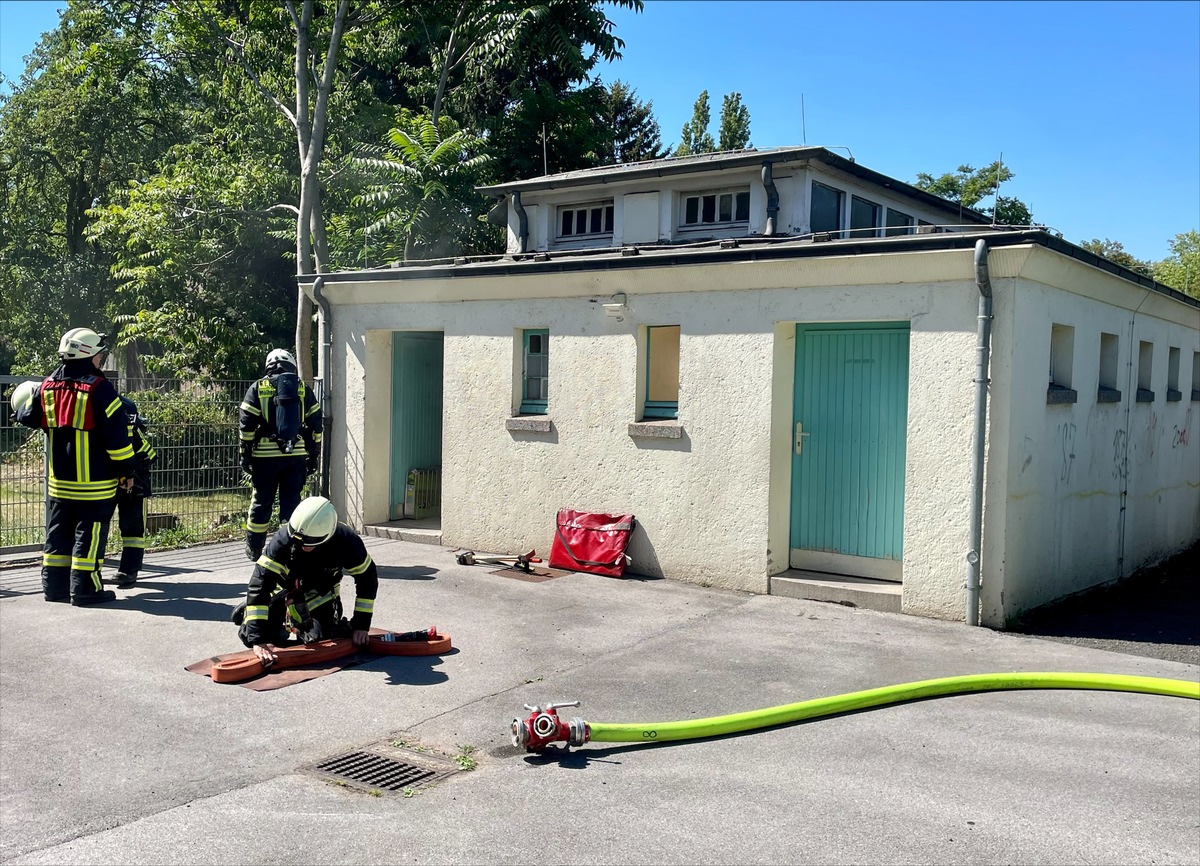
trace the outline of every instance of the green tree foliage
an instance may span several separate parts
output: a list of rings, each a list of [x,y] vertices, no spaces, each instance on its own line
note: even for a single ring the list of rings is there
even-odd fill
[[[675,151],[676,157],[717,151],[738,150],[750,146],[750,116],[748,108],[743,104],[741,94],[735,91],[723,97],[717,140],[708,132],[711,116],[708,90],[701,92],[693,107],[693,117],[682,127],[681,140]]]
[[[723,97],[718,136],[718,148],[722,151],[738,150],[748,147],[750,142],[750,116],[748,108],[743,104],[741,93],[735,92]]]
[[[1200,232],[1192,230],[1178,235],[1170,242],[1171,256],[1152,265],[1152,275],[1157,281],[1194,297],[1200,298]]]
[[[915,187],[993,217],[994,223],[1002,225],[1033,225],[1032,210],[1023,202],[1013,197],[998,196],[994,207],[975,208],[977,204],[996,193],[1001,183],[1012,179],[1015,175],[1001,160],[977,170],[968,164],[960,165],[955,172],[942,174],[936,177],[927,173],[918,173]]]
[[[356,158],[355,163],[373,176],[373,181],[360,199],[375,212],[376,219],[365,227],[366,239],[376,238],[376,255],[385,260],[444,257],[467,246],[481,219],[470,205],[475,184],[491,158],[482,152],[484,143],[478,136],[458,129],[451,119],[444,117],[437,126],[431,118],[402,113],[399,126],[389,131],[387,145],[378,156]]]
[[[708,90],[703,90],[693,105],[693,116],[683,127],[681,131],[681,140],[675,152],[675,156],[684,156],[703,153],[712,152],[716,149],[715,141],[707,130],[711,119]]]
[[[1153,266],[1150,262],[1137,259],[1131,254],[1126,251],[1120,242],[1107,239],[1093,239],[1079,244],[1082,248],[1122,266],[1134,271],[1151,277]]]
[[[33,50],[28,68],[12,94],[0,103],[0,306],[5,312],[5,327],[0,330],[0,365],[35,374],[54,364],[59,335],[70,327],[84,325],[106,330],[123,310],[108,274],[114,251],[88,237],[93,210],[109,201],[139,174],[139,166],[160,156],[181,134],[180,102],[187,82],[172,66],[159,37],[163,23],[162,11],[155,2],[72,0],[58,26]]]
[[[606,164],[628,163],[663,158],[669,153],[662,143],[660,126],[653,114],[653,103],[643,103],[637,98],[636,91],[618,79],[608,87],[603,108],[605,129],[612,132],[611,141],[601,152],[601,163]]]
[[[480,222],[488,204],[469,185],[543,173],[570,170],[614,160],[659,156],[656,125],[647,105],[590,77],[597,62],[618,58],[622,45],[598,0],[544,0],[539,4],[458,0],[395,3],[384,0],[237,0],[72,0],[58,28],[36,48],[30,70],[0,107],[0,302],[6,317],[0,332],[0,370],[45,371],[65,325],[118,326],[122,344],[153,347],[149,372],[238,379],[258,373],[267,348],[291,345],[297,328],[312,320],[296,299],[296,274],[377,262],[386,244],[401,247],[406,217],[365,235],[387,210],[366,194],[374,180],[354,160],[381,144],[404,165],[386,131],[406,128],[404,118],[440,111],[436,151],[457,135],[486,142],[486,153],[457,147],[460,171],[434,183],[428,174],[395,173],[395,203],[418,201],[451,220],[438,183],[462,195],[451,232],[424,228],[425,219],[412,223],[417,254],[446,253],[494,252],[503,239]],[[615,5],[640,10],[639,0],[618,0]]]

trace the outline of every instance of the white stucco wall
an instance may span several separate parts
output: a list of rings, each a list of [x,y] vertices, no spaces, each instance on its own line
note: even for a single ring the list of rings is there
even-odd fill
[[[442,531],[444,544],[487,550],[549,549],[559,507],[635,513],[640,525],[631,548],[635,571],[756,592],[767,592],[769,574],[787,569],[794,323],[798,321],[909,321],[912,328],[904,570],[906,606],[914,612],[953,618],[962,607],[954,573],[965,543],[975,293],[969,251],[645,269],[615,273],[535,274],[517,278],[411,281],[389,287],[329,284],[325,291],[334,306],[335,380],[345,382],[345,426],[332,428],[334,492],[355,522],[386,519],[389,445],[390,343],[392,330],[442,330],[445,334]],[[677,440],[631,438],[627,425],[637,419],[638,329],[650,324],[681,324],[679,421],[683,435]],[[509,431],[504,421],[512,415],[514,354],[520,328],[550,329],[550,433]],[[604,316],[597,302],[625,291],[632,314],[621,324]],[[527,295],[503,300],[472,297],[483,293]]]
[[[442,542],[480,550],[549,550],[559,507],[634,513],[640,523],[630,550],[634,571],[755,592],[768,591],[769,576],[788,567],[795,322],[908,321],[911,327],[902,602],[906,613],[962,620],[968,539],[978,298],[971,249],[543,273],[515,268],[510,276],[476,276],[457,268],[453,278],[330,282],[324,292],[334,306],[333,497],[355,525],[388,518],[392,331],[431,330],[445,332]],[[996,626],[1019,610],[1118,576],[1195,538],[1200,511],[1200,471],[1190,398],[1191,354],[1197,344],[1198,311],[1066,258],[1034,245],[993,250],[989,262],[995,291],[983,551],[982,622]],[[1094,405],[1099,330],[1120,334],[1126,363],[1131,312],[1139,305],[1134,338],[1155,340],[1156,402],[1128,409],[1129,477],[1124,535],[1119,535],[1112,449],[1126,427],[1125,406]],[[679,440],[631,438],[627,426],[638,417],[638,333],[655,323],[681,325]],[[513,415],[519,330],[550,329],[550,433],[508,430],[504,421]],[[1045,384],[1051,322],[1076,327],[1074,369],[1080,401],[1073,406],[1047,406]],[[1181,347],[1180,403],[1164,402],[1168,345]],[[624,291],[631,312],[623,323],[605,316],[599,303]]]
[[[984,568],[983,621],[998,626],[1028,608],[1123,577],[1191,544],[1200,532],[1200,443],[1190,433],[1198,413],[1187,389],[1178,402],[1166,402],[1167,352],[1173,345],[1188,360],[1196,344],[1200,312],[1085,265],[1057,281],[1067,292],[1032,279],[1008,281],[999,288],[1011,313],[997,324],[996,346],[1003,366],[992,375],[1010,393],[996,403],[1009,405],[1003,453],[993,451],[988,466],[998,477],[989,480],[987,540]],[[1048,404],[1046,391],[1051,354],[1051,329],[1054,324],[1074,327],[1072,382],[1079,399],[1073,404]],[[1098,403],[1101,332],[1119,336],[1118,381],[1120,403]],[[1136,403],[1138,341],[1154,343],[1153,403]],[[1050,254],[1040,250],[1025,272],[1043,279],[1054,279],[1056,268],[1045,260]],[[1180,363],[1180,383],[1186,390],[1192,373]],[[1082,296],[1084,289],[1104,299]]]

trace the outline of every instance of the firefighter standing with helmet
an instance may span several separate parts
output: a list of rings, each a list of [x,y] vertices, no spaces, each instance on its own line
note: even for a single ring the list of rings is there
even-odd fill
[[[74,328],[63,334],[58,351],[62,364],[38,386],[18,389],[13,400],[15,419],[26,427],[45,430],[48,441],[49,469],[42,579],[45,600],[83,606],[113,601],[116,593],[102,589],[99,571],[118,487],[132,487],[134,454],[129,438],[127,414],[119,396],[100,368],[109,350],[104,336],[89,328]]]
[[[140,413],[136,403],[122,394],[121,399],[129,420],[128,430],[134,454],[133,485],[129,488],[119,488],[117,492],[117,509],[118,525],[122,540],[122,550],[115,582],[119,588],[129,588],[135,585],[140,570],[144,561],[147,500],[151,493],[150,466],[158,456],[149,440],[146,420]]]
[[[246,603],[236,610],[232,620],[240,626],[239,637],[266,666],[275,661],[275,644],[287,641],[293,632],[302,643],[350,636],[357,647],[367,644],[378,587],[377,569],[358,534],[338,521],[335,507],[324,497],[311,497],[302,501],[291,514],[290,520],[275,533],[256,562],[248,587]],[[350,620],[343,618],[340,593],[342,572],[352,576],[356,584],[354,610]]]
[[[306,477],[318,470],[323,424],[321,410],[312,393],[298,377],[295,358],[287,350],[275,349],[268,354],[265,365],[265,376],[250,386],[240,407],[239,429],[241,452],[241,468],[251,477],[252,495],[247,518],[245,554],[255,561],[263,551],[268,523],[278,493],[280,524],[286,522],[299,502]],[[301,438],[305,444],[303,449],[295,448]]]

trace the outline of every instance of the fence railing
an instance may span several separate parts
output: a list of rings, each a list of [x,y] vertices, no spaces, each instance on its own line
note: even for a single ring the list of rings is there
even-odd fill
[[[152,495],[148,501],[147,547],[152,549],[242,537],[251,492],[248,478],[241,472],[237,425],[239,405],[251,381],[192,382],[156,379],[126,379],[109,376],[120,392],[134,401],[149,424],[149,437],[159,457],[151,468]],[[15,385],[32,377],[0,376],[0,552],[41,548],[44,541],[45,463],[45,435],[16,424],[11,415],[10,396]],[[108,553],[120,548],[120,535],[114,518],[109,537]]]

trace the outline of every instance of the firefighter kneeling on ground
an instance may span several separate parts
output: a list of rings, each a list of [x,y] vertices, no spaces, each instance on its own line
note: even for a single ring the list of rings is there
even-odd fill
[[[246,602],[235,610],[232,620],[240,626],[239,637],[266,666],[275,661],[275,644],[289,642],[293,633],[300,643],[351,636],[355,646],[367,645],[378,586],[377,570],[360,537],[349,527],[339,523],[335,507],[324,497],[309,497],[294,509],[288,522],[275,533],[256,562],[248,587]],[[342,572],[353,576],[356,586],[353,616],[348,620],[343,617],[340,594]]]

